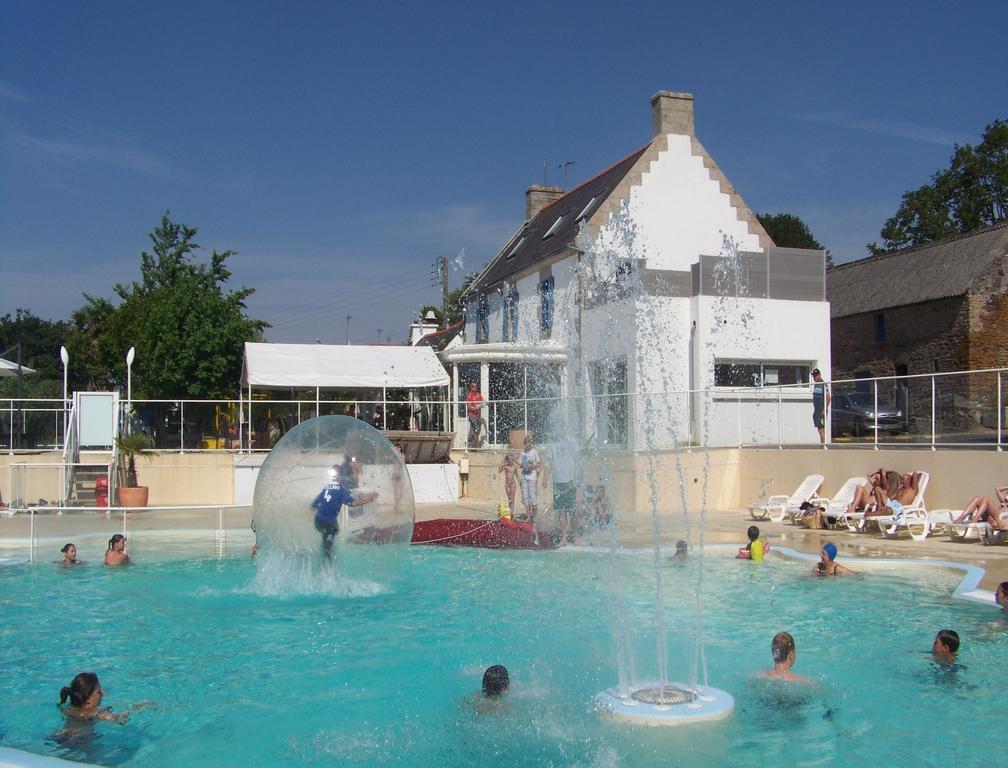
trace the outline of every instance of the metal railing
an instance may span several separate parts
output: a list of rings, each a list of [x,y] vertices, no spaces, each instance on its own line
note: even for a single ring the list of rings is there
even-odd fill
[[[819,442],[811,423],[811,396],[809,384],[773,385],[750,387],[713,387],[702,391],[656,392],[558,397],[487,398],[480,404],[481,448],[508,445],[514,432],[531,432],[543,443],[557,432],[557,414],[567,409],[565,424],[581,423],[583,438],[602,446],[640,450],[648,446],[645,423],[650,419],[676,424],[660,428],[674,433],[676,444],[695,446],[784,446]],[[1002,451],[1008,439],[1008,368],[831,381],[832,404],[828,420],[832,443],[875,447],[887,445],[994,447]],[[134,400],[125,407],[134,428],[150,435],[155,450],[179,452],[217,450],[248,452],[269,449],[287,430],[316,415],[349,414],[386,430],[428,429],[457,432],[456,447],[467,445],[467,403],[463,400],[402,401],[323,399],[301,400]],[[41,448],[49,444],[47,437],[56,437],[52,448],[60,448],[63,400],[24,400],[21,404],[26,414],[45,414],[28,442]],[[6,451],[14,453],[13,423],[17,400],[0,401],[0,433],[6,440]],[[67,449],[75,438],[71,426],[66,437]]]

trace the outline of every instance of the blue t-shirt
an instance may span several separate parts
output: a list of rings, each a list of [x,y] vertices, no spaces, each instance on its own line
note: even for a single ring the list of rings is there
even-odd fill
[[[814,411],[818,413],[825,410],[825,396],[828,386],[823,380],[819,382],[813,382],[812,390]]]
[[[344,504],[352,504],[354,500],[350,492],[338,482],[328,483],[310,505],[316,509],[315,519],[329,525],[337,523],[339,514]]]

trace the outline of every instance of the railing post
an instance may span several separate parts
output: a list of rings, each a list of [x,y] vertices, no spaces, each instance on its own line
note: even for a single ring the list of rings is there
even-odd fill
[[[932,425],[931,434],[931,446],[932,450],[936,450],[936,378],[933,373],[930,378],[931,382],[931,421]]]
[[[29,562],[34,562],[35,546],[34,523],[35,512],[33,508],[29,510],[29,555]]]
[[[1003,428],[1002,381],[1002,373],[1000,369],[997,373],[997,395],[996,399],[997,405],[997,451],[1003,451],[1002,443],[1003,445],[1002,432]]]
[[[14,450],[14,418],[13,399],[9,399],[9,417],[10,431],[9,448],[8,453],[13,456]]]
[[[783,387],[778,386],[778,442],[778,448],[783,449],[783,430],[782,423],[783,419],[782,408],[782,397]]]
[[[180,453],[184,453],[184,408],[185,402],[183,399],[180,403]]]
[[[879,450],[878,439],[879,430],[878,421],[878,379],[876,378],[873,382],[873,390],[874,396],[873,409],[874,419],[873,417],[874,425],[874,449]]]

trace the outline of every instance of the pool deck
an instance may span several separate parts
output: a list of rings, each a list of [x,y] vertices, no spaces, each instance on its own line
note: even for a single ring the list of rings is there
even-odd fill
[[[1008,580],[1008,545],[985,546],[977,542],[951,542],[947,536],[936,535],[921,543],[908,538],[886,539],[876,533],[858,534],[845,531],[808,531],[789,524],[750,520],[745,509],[709,510],[704,517],[706,543],[743,545],[747,542],[746,531],[751,524],[759,525],[763,539],[775,546],[786,547],[816,556],[824,542],[831,541],[838,546],[838,558],[861,557],[952,561],[981,568],[986,573],[978,586],[992,592],[1000,581]],[[221,524],[228,529],[247,529],[253,515],[250,507],[172,507],[127,512],[127,530],[189,530],[212,529]],[[75,536],[109,536],[123,529],[122,510],[112,510],[108,516],[103,512],[40,512],[35,515],[35,537],[72,540]],[[415,518],[422,521],[440,518],[497,519],[497,501],[464,499],[455,503],[417,504]],[[7,550],[28,539],[30,523],[29,515],[22,513],[9,517],[0,515],[0,547]],[[620,531],[621,542],[630,547],[650,547],[653,537],[650,520],[637,516],[622,524]],[[663,540],[672,543],[686,534],[681,519],[663,519]],[[695,510],[692,523],[698,522]]]

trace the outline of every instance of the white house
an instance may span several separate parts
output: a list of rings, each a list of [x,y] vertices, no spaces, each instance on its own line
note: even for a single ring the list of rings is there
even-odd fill
[[[636,451],[685,444],[721,445],[817,441],[811,421],[810,370],[818,366],[829,379],[830,324],[825,292],[825,252],[775,247],[761,225],[693,133],[693,95],[661,91],[651,99],[654,136],[649,143],[570,191],[540,185],[527,188],[526,220],[467,290],[464,343],[441,354],[452,367],[455,398],[464,400],[468,381],[477,381],[486,400],[484,444],[506,444],[510,432],[531,429],[539,439],[550,440],[561,427],[599,445]],[[456,419],[464,441],[466,419]]]

